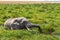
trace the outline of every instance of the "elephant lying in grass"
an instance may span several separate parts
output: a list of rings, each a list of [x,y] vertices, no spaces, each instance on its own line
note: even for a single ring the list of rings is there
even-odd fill
[[[11,30],[13,30],[24,29],[31,30],[29,28],[35,27],[39,29],[40,33],[42,33],[42,30],[38,24],[34,24],[29,22],[26,18],[22,17],[18,18],[10,18],[6,20],[8,21],[5,21],[4,26],[4,28],[7,27]]]

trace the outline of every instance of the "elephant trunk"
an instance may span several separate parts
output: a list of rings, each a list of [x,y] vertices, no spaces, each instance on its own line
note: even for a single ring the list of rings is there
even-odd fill
[[[38,28],[39,32],[42,33],[42,30],[40,26],[36,24],[34,24],[30,23],[32,24],[27,24],[27,27],[31,28],[34,27]]]
[[[32,27],[34,27],[38,28],[39,32],[42,33],[42,30],[40,26],[36,24],[31,24]]]

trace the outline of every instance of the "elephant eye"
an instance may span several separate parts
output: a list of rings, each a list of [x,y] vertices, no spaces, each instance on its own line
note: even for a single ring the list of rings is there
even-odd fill
[[[16,22],[17,22],[17,20],[13,21]]]

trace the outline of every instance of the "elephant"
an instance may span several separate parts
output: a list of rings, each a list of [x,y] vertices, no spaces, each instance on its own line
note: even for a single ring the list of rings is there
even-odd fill
[[[20,23],[19,22],[24,18],[22,17],[20,18],[11,18],[7,19],[4,23],[4,28],[7,27],[11,30],[16,29],[20,26],[20,28],[24,26]]]
[[[40,25],[31,23],[30,24],[29,20],[24,17],[20,17],[18,18],[11,18],[7,19],[7,22],[6,20],[4,24],[4,28],[7,26],[10,30],[14,30],[18,29],[16,30],[20,29],[24,29],[31,30],[29,28],[35,27],[39,29],[40,33],[42,33],[42,28],[41,30]]]

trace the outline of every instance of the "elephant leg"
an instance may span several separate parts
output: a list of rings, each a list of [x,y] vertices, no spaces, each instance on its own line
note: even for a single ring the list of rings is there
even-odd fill
[[[11,24],[10,28],[11,30],[15,30],[16,28],[16,24]]]

